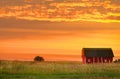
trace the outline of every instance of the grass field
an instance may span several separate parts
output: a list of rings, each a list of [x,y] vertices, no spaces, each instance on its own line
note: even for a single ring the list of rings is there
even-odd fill
[[[83,64],[79,62],[38,62],[40,63],[36,62],[29,62],[13,61],[0,61],[0,79],[13,79],[17,78],[22,79],[28,79],[47,78],[54,79],[58,78],[73,79],[75,78],[80,79],[78,78],[87,79],[120,79],[120,64],[110,63],[112,64]]]

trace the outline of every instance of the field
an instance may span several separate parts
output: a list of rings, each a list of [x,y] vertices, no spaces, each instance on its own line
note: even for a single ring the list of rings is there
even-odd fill
[[[74,78],[80,79],[78,78],[87,79],[120,79],[120,64],[113,63],[109,64],[83,64],[79,62],[30,62],[14,61],[0,61],[0,79],[17,79],[15,78],[24,79],[35,79],[40,78],[44,79],[43,78],[47,79],[45,78],[54,79],[58,78],[61,79],[59,78],[70,79],[76,79]]]

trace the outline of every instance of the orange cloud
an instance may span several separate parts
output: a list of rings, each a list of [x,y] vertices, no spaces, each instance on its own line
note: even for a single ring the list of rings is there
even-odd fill
[[[99,0],[93,1],[86,0],[78,1],[74,1],[60,0],[62,1],[51,0],[37,1],[36,2],[32,0],[21,0],[21,1],[18,6],[17,1],[16,2],[14,5],[6,1],[6,3],[5,4],[3,0],[0,4],[4,6],[0,6],[0,17],[16,17],[18,19],[34,20],[43,21],[61,22],[62,21],[70,22],[77,21],[87,21],[104,22],[120,22],[120,20],[118,19],[120,15],[119,12],[120,7],[116,2],[108,0],[106,1],[97,1]],[[111,14],[112,14],[112,17],[116,17],[114,18],[109,18],[107,17],[111,17]],[[117,13],[117,17],[116,15]]]

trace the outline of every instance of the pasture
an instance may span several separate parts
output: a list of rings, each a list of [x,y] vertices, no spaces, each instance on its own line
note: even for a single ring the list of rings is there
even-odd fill
[[[18,78],[21,79],[36,79],[41,78],[41,79],[45,78],[50,79],[48,78],[53,79],[59,78],[62,79],[60,78],[69,79],[76,79],[74,78],[80,79],[78,78],[87,79],[120,79],[120,64],[116,63],[106,64],[83,64],[79,62],[50,62],[52,61],[46,62],[48,61],[44,62],[30,62],[26,61],[28,62],[22,61],[0,61],[0,79],[14,79]]]

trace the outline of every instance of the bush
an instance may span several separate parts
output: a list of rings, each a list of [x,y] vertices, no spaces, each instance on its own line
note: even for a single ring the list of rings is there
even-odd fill
[[[44,61],[44,58],[39,56],[36,56],[34,59],[34,61]]]

